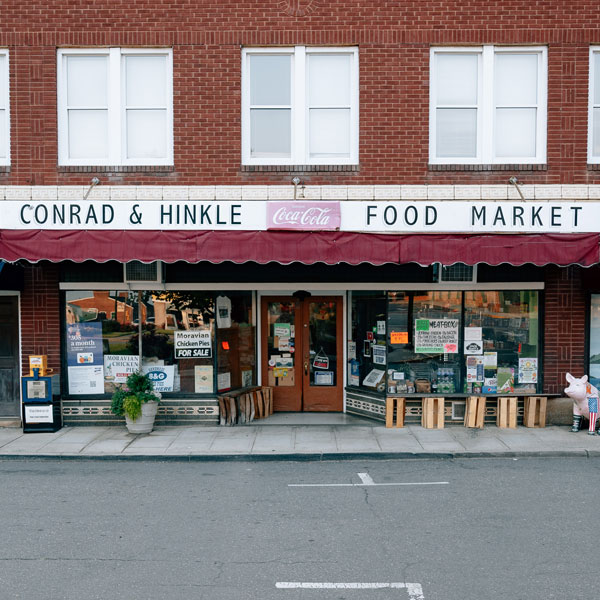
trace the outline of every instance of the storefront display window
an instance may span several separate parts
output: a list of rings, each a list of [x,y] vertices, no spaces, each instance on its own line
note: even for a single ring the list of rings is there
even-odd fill
[[[67,385],[69,396],[112,394],[116,384],[124,383],[129,374],[139,370],[151,374],[156,390],[164,394],[210,394],[215,392],[215,381],[219,391],[251,386],[256,383],[256,356],[251,291],[219,295],[212,292],[180,291],[66,291],[66,340]],[[140,336],[142,361],[140,365]]]
[[[113,392],[115,384],[124,383],[128,375],[140,369],[138,351],[136,346],[138,333],[138,293],[125,290],[117,291],[67,291],[65,316],[66,326],[65,348],[68,383],[68,393],[72,395],[109,394]],[[142,309],[143,319],[147,318],[145,308]]]
[[[386,384],[385,373],[387,359],[386,354],[386,297],[385,292],[352,292],[352,313],[351,336],[348,351],[349,368],[348,373],[348,385],[359,386],[375,391],[383,392]]]
[[[256,381],[256,375],[255,328],[253,324],[252,301],[252,294],[248,292],[228,292],[216,296],[216,312],[218,347],[217,352],[218,373],[217,378],[217,388],[219,392],[255,385]]]
[[[507,394],[517,392],[536,392],[539,379],[539,294],[535,291],[474,291],[464,293],[465,313],[465,392],[470,393],[489,393]]]
[[[389,297],[389,316],[390,333],[388,337],[389,352],[388,373],[388,393],[437,393],[450,394],[459,391],[460,377],[460,356],[458,346],[461,316],[461,292],[390,292]]]
[[[390,394],[504,394],[524,392],[536,393],[540,379],[539,370],[539,293],[535,291],[399,291],[377,296],[352,293],[352,336],[348,348],[356,351],[356,357],[349,351],[348,385]],[[382,332],[387,344],[384,350],[379,350],[378,332]],[[600,357],[600,333],[597,342],[597,353]],[[381,315],[386,315],[384,324],[380,324]],[[596,312],[600,314],[600,297]],[[377,383],[373,373],[377,369]],[[597,328],[600,332],[600,315]],[[378,362],[374,363],[374,351]]]

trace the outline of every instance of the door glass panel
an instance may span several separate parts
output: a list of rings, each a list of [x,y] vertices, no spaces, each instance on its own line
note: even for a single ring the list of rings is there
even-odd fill
[[[309,364],[310,386],[335,386],[337,382],[336,328],[336,302],[310,302],[308,315],[309,333]]]
[[[269,302],[268,307],[267,357],[268,365],[268,385],[274,387],[293,387],[295,383],[295,301],[288,302]]]

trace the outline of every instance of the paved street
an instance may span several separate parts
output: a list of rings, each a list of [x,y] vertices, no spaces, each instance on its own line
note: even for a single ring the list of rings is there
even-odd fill
[[[3,542],[0,551],[0,597],[4,600],[106,599],[307,600],[540,600],[597,598],[596,568],[599,458],[446,459],[304,462],[213,462],[0,460],[0,507],[3,525]]]

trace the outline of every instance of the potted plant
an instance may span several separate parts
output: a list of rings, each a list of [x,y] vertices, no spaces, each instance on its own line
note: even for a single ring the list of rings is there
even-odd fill
[[[112,397],[111,409],[114,414],[125,417],[127,429],[131,433],[148,433],[152,431],[154,422],[161,396],[159,392],[154,391],[154,385],[147,375],[137,372],[129,375],[125,384],[117,387]]]

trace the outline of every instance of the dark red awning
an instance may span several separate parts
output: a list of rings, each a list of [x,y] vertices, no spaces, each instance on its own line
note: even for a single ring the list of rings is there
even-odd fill
[[[465,263],[471,265],[478,263],[519,265],[531,263],[539,266],[549,264],[590,266],[599,262],[599,234],[463,234],[411,234],[399,235],[341,232],[227,231],[117,231],[1,230],[0,235],[0,259],[12,262],[23,259],[31,262],[71,260],[77,262],[92,260],[99,262],[139,260],[145,262],[161,260],[169,263],[182,260],[193,263],[202,261],[243,263],[251,261],[263,264],[271,262],[286,264],[297,262],[308,264],[322,262],[328,264],[346,263],[351,264],[369,263],[375,265],[412,262],[424,265],[440,262],[444,264]]]

